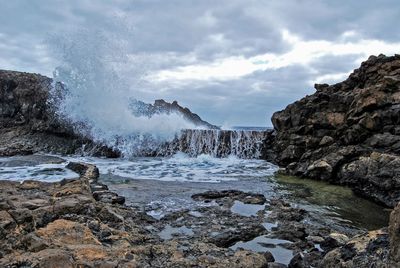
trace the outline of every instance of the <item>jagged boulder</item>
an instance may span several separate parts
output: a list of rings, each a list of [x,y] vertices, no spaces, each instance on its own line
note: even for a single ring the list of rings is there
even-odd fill
[[[201,119],[200,116],[192,112],[189,108],[180,106],[176,100],[171,103],[167,102],[162,99],[158,99],[160,100],[155,100],[154,104],[148,104],[141,101],[135,100],[131,102],[131,107],[135,115],[140,116],[145,116],[150,117],[156,114],[164,114],[162,113],[169,114],[174,113],[181,114],[185,119],[193,124],[198,127],[202,127],[208,129],[219,129],[219,127],[211,124]]]
[[[400,155],[400,55],[388,57],[381,55],[372,56],[350,75],[348,79],[340,83],[332,85],[322,84],[315,85],[316,92],[288,106],[284,110],[277,112],[273,115],[272,120],[276,133],[276,137],[272,145],[276,155],[275,162],[282,166],[287,166],[286,170],[289,174],[325,180],[331,182],[350,186],[358,193],[388,206],[393,207],[400,199]]]

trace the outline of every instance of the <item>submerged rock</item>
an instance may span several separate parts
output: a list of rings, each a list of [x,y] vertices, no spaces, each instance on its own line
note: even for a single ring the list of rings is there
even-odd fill
[[[290,174],[329,181],[334,183],[347,185],[353,188],[356,192],[377,202],[393,207],[400,199],[400,99],[400,55],[388,57],[380,54],[378,57],[372,56],[350,75],[348,79],[340,83],[332,85],[315,85],[316,92],[288,106],[283,110],[275,113],[272,118],[276,136],[272,146],[275,152],[274,161],[280,165],[287,167],[286,172]]]
[[[192,195],[193,200],[228,200],[232,202],[232,201],[237,200],[242,202],[246,204],[263,204],[267,201],[266,200],[265,196],[261,194],[249,193],[244,192],[239,190],[225,190],[221,191],[208,191],[201,193]]]

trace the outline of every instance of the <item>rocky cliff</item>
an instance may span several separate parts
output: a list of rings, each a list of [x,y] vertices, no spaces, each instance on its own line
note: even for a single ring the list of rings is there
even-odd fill
[[[57,117],[55,111],[50,92],[52,85],[52,81],[50,78],[37,74],[0,70],[0,156],[8,156],[18,154],[29,154],[40,151],[67,154],[78,153],[85,147],[88,153],[101,156],[116,156],[119,154],[99,144],[95,144],[89,139],[73,133],[72,128],[65,122]],[[60,85],[56,85],[57,89],[61,89]]]
[[[91,141],[90,137],[84,137],[73,132],[72,126],[60,118],[56,114],[57,98],[50,93],[52,86],[52,79],[38,74],[27,73],[12,71],[0,70],[0,155],[7,156],[18,154],[28,154],[36,152],[51,152],[65,154],[83,153],[98,156],[117,157],[119,153],[100,144],[96,144]],[[145,104],[139,107],[147,108],[146,115],[151,116],[157,113],[170,113],[174,112],[183,114],[186,119],[198,126],[202,126],[206,128],[218,128],[202,120],[198,115],[193,113],[187,108],[180,107],[177,102],[169,103],[162,100],[157,100],[154,105],[149,105]],[[55,84],[57,94],[63,94],[63,87],[59,84]]]
[[[344,81],[335,85],[315,84],[316,92],[288,106],[282,111],[277,112],[273,115],[272,120],[276,133],[276,138],[272,146],[276,154],[275,162],[286,167],[286,172],[293,175],[308,177],[350,186],[357,193],[393,208],[400,199],[400,55],[388,57],[383,55],[370,57]]]
[[[182,115],[187,121],[192,122],[195,126],[202,127],[208,129],[218,129],[220,128],[207,122],[201,119],[200,116],[192,112],[189,108],[180,106],[176,100],[171,103],[167,102],[162,99],[158,100],[155,100],[154,104],[148,104],[141,101],[136,100],[131,102],[131,107],[135,115],[140,116],[146,116],[150,117],[156,114],[160,114],[167,113],[165,114],[177,113]]]

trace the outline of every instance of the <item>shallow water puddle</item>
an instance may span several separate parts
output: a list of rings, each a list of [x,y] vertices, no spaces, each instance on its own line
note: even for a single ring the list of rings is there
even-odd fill
[[[275,222],[275,223],[266,222],[262,224],[266,229],[266,230],[271,231],[272,231],[272,228],[276,228],[278,225],[279,224]]]
[[[231,212],[234,213],[239,214],[239,215],[248,217],[253,216],[257,216],[257,213],[262,210],[265,209],[265,205],[247,204],[244,203],[240,201],[235,200],[233,205],[231,208]]]
[[[293,257],[293,253],[292,250],[287,249],[281,246],[281,244],[293,243],[291,241],[279,239],[270,238],[264,235],[256,238],[247,242],[238,242],[229,248],[233,249],[231,250],[236,250],[240,248],[249,250],[262,253],[268,251],[275,257],[275,261],[283,264],[288,265],[290,261]]]
[[[163,230],[158,233],[160,234],[158,234],[161,239],[166,240],[172,239],[175,235],[183,235],[190,236],[194,235],[194,232],[189,228],[185,226],[179,227],[173,227],[169,224],[165,226]]]
[[[153,210],[146,212],[146,214],[158,220],[162,219],[165,215],[163,211],[159,210]]]

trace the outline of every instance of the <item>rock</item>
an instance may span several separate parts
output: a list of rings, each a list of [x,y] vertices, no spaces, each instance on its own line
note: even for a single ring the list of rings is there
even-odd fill
[[[320,263],[320,267],[334,268],[371,267],[396,267],[396,262],[389,261],[389,236],[385,230],[379,230],[377,231],[372,231],[365,234],[355,236],[344,244],[328,252]]]
[[[86,152],[93,155],[115,157],[120,154],[100,144],[96,144],[87,137],[74,133],[70,124],[56,115],[56,109],[54,105],[58,100],[53,99],[50,93],[52,86],[52,79],[36,74],[27,73],[12,71],[0,70],[0,140],[0,155],[6,156],[26,154],[31,154],[35,152],[44,152],[68,154],[78,153],[85,147]],[[61,95],[64,90],[60,83],[56,83],[56,89]]]
[[[391,213],[390,218],[389,228],[390,246],[390,253],[391,259],[395,262],[400,263],[400,202]]]
[[[318,160],[309,165],[307,169],[306,176],[315,177],[320,177],[321,180],[329,180],[332,174],[333,169],[331,165],[327,162],[323,160]]]
[[[204,127],[208,129],[218,129],[220,128],[207,122],[201,119],[198,115],[191,112],[188,108],[180,106],[177,101],[173,101],[171,104],[162,99],[156,100],[153,105],[142,102],[136,100],[131,102],[131,106],[136,116],[145,116],[150,117],[156,114],[168,114],[175,113],[183,115],[184,118],[198,127]]]
[[[325,240],[321,242],[321,248],[322,246],[325,250],[329,250],[338,247],[343,246],[349,239],[346,235],[338,233],[332,233],[323,239]]]
[[[271,252],[267,251],[265,253],[264,251],[264,256],[267,262],[274,262],[275,260],[275,259],[272,254]]]
[[[400,166],[398,158],[400,153],[400,82],[400,55],[387,57],[383,55],[379,57],[370,57],[344,81],[335,85],[315,84],[316,92],[287,106],[284,110],[274,113],[272,120],[276,134],[274,140],[271,145],[274,151],[272,160],[280,166],[286,167],[286,174],[326,180],[336,184],[341,184],[349,186],[358,194],[390,207],[395,206],[400,200],[399,176],[398,171]]]
[[[95,199],[95,200],[107,203],[114,204],[121,204],[121,205],[125,203],[125,198],[113,192],[106,190],[102,190],[104,191],[97,191],[93,192],[93,196]]]
[[[328,136],[324,136],[321,140],[319,144],[320,146],[324,146],[332,144],[334,141],[334,139],[332,137]]]
[[[2,210],[4,211],[0,211],[0,227],[4,229],[9,229],[15,228],[16,224],[13,217],[6,211]]]
[[[318,251],[314,245],[330,233],[326,223],[318,224],[313,215],[280,199],[272,199],[267,202],[264,195],[260,194],[233,190],[219,191],[210,191],[194,195],[194,200],[199,202],[194,211],[185,209],[172,212],[160,219],[156,220],[147,215],[141,207],[120,205],[102,201],[102,199],[109,200],[116,196],[109,190],[99,193],[92,192],[93,185],[99,185],[94,166],[79,163],[70,168],[79,170],[80,178],[51,183],[28,181],[23,183],[8,181],[0,181],[0,217],[0,267],[82,267],[271,267],[287,267],[275,262],[270,252],[259,253],[241,249],[237,242],[244,242],[262,238],[285,239],[291,241],[281,241],[277,244],[267,242],[259,245],[266,249],[282,247],[295,253],[303,252],[301,262],[316,268],[324,253]],[[235,212],[231,207],[239,201],[247,206],[261,208],[256,215],[248,216]],[[366,246],[366,252],[378,252],[379,247],[384,244],[387,238],[381,238]],[[339,256],[352,256],[353,249],[350,247]],[[170,237],[166,236],[161,237],[161,232],[171,232]],[[205,201],[213,201],[204,206]]]
[[[31,211],[29,209],[19,208],[18,209],[12,210],[9,211],[9,212],[14,220],[19,224],[23,224],[29,222],[31,222],[33,219]]]
[[[299,253],[292,258],[288,266],[290,268],[305,268],[310,266],[307,266],[303,259],[303,254]]]
[[[223,247],[227,248],[235,244],[236,242],[241,241],[248,241],[253,239],[256,237],[261,235],[265,233],[265,228],[261,225],[253,224],[249,226],[247,227],[249,228],[241,228],[240,230],[224,232],[218,235],[211,239],[211,242],[219,247]]]
[[[3,267],[37,267],[50,268],[59,267],[72,268],[76,267],[76,266],[72,257],[67,251],[60,249],[46,249],[35,253],[25,254],[17,256],[14,256],[11,258],[7,256],[3,259],[0,259],[0,265]]]
[[[193,200],[211,200],[224,199],[237,200],[242,202],[246,204],[263,204],[267,201],[266,200],[265,196],[261,194],[249,193],[237,190],[225,190],[221,191],[208,191],[201,193],[192,195]]]
[[[97,181],[97,180],[99,176],[99,171],[97,167],[93,165],[85,163],[71,162],[70,161],[66,167],[79,174],[80,176],[85,178],[88,179],[90,183],[98,182]]]
[[[385,154],[377,152],[373,152],[369,155],[359,157],[342,166],[337,175],[340,182],[353,184],[354,191],[359,194],[370,198],[377,202],[381,203],[387,206],[394,207],[397,202],[400,201],[400,156],[389,154]]]
[[[41,228],[36,231],[36,235],[42,239],[54,245],[65,246],[72,245],[95,244],[101,244],[92,233],[89,228],[81,224],[74,222],[66,220],[61,219],[50,223],[45,227]]]

